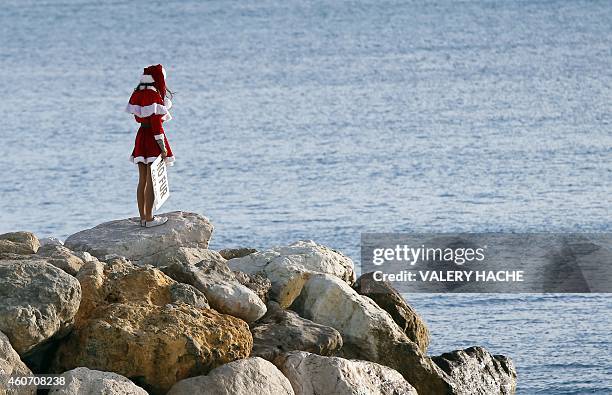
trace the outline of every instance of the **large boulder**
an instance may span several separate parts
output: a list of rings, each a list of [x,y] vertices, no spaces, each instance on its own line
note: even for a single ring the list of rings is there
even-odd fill
[[[343,346],[342,339],[338,331],[328,326],[322,325],[300,317],[296,312],[283,309],[275,302],[269,302],[267,314],[251,326],[251,332],[253,336],[253,350],[251,355],[261,357],[271,362],[280,354],[291,351],[305,351],[322,355],[332,355]]]
[[[82,289],[82,299],[76,319],[76,326],[84,325],[96,309],[114,303],[164,306],[171,303],[184,303],[203,308],[209,307],[205,297],[202,293],[190,285],[178,283],[159,270],[151,266],[137,266],[123,259],[114,259],[106,263],[95,261],[87,262],[76,275]]]
[[[93,228],[81,231],[68,237],[65,242],[65,246],[75,251],[85,251],[102,260],[108,255],[113,254],[125,257],[138,264],[155,264],[155,255],[169,248],[182,247],[190,247],[207,248],[214,228],[207,218],[198,214],[178,211],[158,215],[168,217],[168,222],[161,226],[150,228],[140,228],[138,219],[125,219],[112,221],[100,224]]]
[[[84,262],[81,258],[76,255],[69,249],[61,245],[51,244],[48,243],[40,247],[37,252],[36,255],[46,258],[47,261],[53,265],[63,270],[69,274],[75,276],[82,266],[83,266]]]
[[[295,395],[288,379],[271,363],[261,358],[255,357],[235,361],[212,370],[208,375],[189,378],[178,382],[171,389],[167,395],[233,395],[237,394],[254,395]]]
[[[130,379],[153,394],[165,394],[177,381],[193,376],[202,375],[219,366],[234,360],[248,357],[252,348],[252,337],[246,323],[242,320],[207,309],[202,309],[184,304],[160,306],[152,305],[131,305],[116,303],[95,310],[93,315],[83,326],[76,329],[58,349],[54,363],[54,370],[60,372],[82,366],[98,370],[115,372]]]
[[[81,288],[77,279],[71,276],[42,259],[0,260],[0,330],[7,335],[14,349],[22,356],[30,351],[40,344],[53,338],[58,338],[68,333],[73,323],[81,298]]]
[[[377,305],[390,314],[393,319],[407,336],[411,340],[418,345],[422,352],[426,353],[430,340],[429,331],[424,321],[410,305],[405,300],[398,291],[393,288],[387,281],[375,281],[372,272],[361,275],[353,287],[360,295],[366,296],[374,301]]]
[[[336,357],[327,357],[305,352],[291,352],[278,357],[275,362],[284,375],[289,379],[296,395],[312,395],[323,394],[346,395],[366,394],[371,395],[417,395],[417,391],[408,383],[400,373],[386,366],[371,362],[358,360],[352,360]]]
[[[278,247],[250,254],[246,256],[229,260],[228,264],[232,270],[236,270],[251,274],[260,273],[271,280],[272,285],[270,298],[278,303],[284,308],[288,307],[300,293],[303,286],[311,273],[324,273],[336,276],[349,284],[353,284],[355,280],[354,264],[351,259],[339,252],[318,244],[313,241],[299,241],[288,246]]]
[[[488,351],[481,347],[471,347],[467,349],[455,351],[443,354],[432,358],[437,365],[451,377],[455,380],[463,393],[477,395],[486,395],[491,394],[510,395],[515,393],[517,380],[517,374],[513,363],[511,359],[502,355],[491,355]]]
[[[0,234],[0,253],[29,254],[35,254],[40,246],[38,238],[31,232],[20,231],[18,232],[13,232],[2,234]]]
[[[32,395],[36,393],[36,386],[20,387],[16,386],[10,387],[8,381],[11,376],[30,376],[33,374],[30,370],[20,358],[16,351],[13,349],[7,336],[0,331],[0,395]]]
[[[333,327],[340,332],[344,343],[341,354],[348,358],[362,359],[388,366],[400,372],[419,393],[445,394],[453,392],[453,384],[451,379],[420,351],[419,347],[406,336],[387,312],[383,310],[370,299],[360,295],[345,282],[332,275],[322,274],[313,274],[305,284],[299,297],[292,306],[300,315],[317,323]]]
[[[177,281],[192,285],[205,295],[211,307],[220,312],[240,318],[248,322],[252,322],[262,317],[266,312],[266,306],[259,296],[249,288],[239,283],[234,274],[228,267],[225,259],[220,256],[217,252],[209,250],[199,252],[198,258],[204,258],[193,264],[187,262],[167,261],[168,265],[162,268],[166,274]]]
[[[146,391],[128,379],[115,373],[89,369],[84,367],[80,367],[63,373],[60,377],[64,378],[65,384],[51,387],[49,394],[60,395],[83,395],[92,394],[115,395],[148,395]]]

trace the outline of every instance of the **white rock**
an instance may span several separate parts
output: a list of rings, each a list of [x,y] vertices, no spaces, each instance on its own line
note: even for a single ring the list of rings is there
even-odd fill
[[[235,395],[239,394],[250,395],[294,395],[291,383],[273,364],[259,357],[243,359],[228,363],[210,371],[208,375],[189,378],[178,382],[171,388],[167,395]]]
[[[167,254],[164,260],[170,265],[160,268],[165,274],[177,281],[191,285],[203,293],[212,308],[224,314],[228,314],[242,319],[247,322],[252,322],[262,317],[267,311],[265,304],[254,291],[239,283],[232,272],[227,266],[226,260],[216,251],[208,250],[195,251],[195,249],[188,249],[180,248],[175,255]],[[200,259],[197,263],[191,264],[198,259]]]
[[[313,274],[304,285],[301,294],[292,307],[303,317],[318,323],[332,327],[339,331],[344,342],[341,354],[349,358],[362,359],[388,366],[398,371],[421,393],[446,393],[452,391],[452,380],[421,352],[418,346],[407,337],[393,320],[391,316],[377,305],[368,297],[360,295],[345,282],[332,275],[322,274]]]
[[[21,387],[9,387],[8,382],[10,376],[30,376],[33,374],[30,370],[21,360],[18,354],[12,347],[8,338],[4,333],[0,332],[0,395],[28,395],[36,393],[36,386]]]
[[[128,379],[120,375],[115,373],[89,369],[84,367],[81,367],[65,372],[60,376],[66,379],[65,385],[60,385],[52,387],[49,392],[50,394],[65,395],[87,395],[91,394],[110,395],[147,395],[146,391]]]
[[[140,226],[137,218],[117,220],[100,224],[93,228],[82,231],[72,235],[66,239],[65,246],[74,251],[87,251],[100,260],[110,254],[122,256],[137,264],[152,264],[157,266],[153,257],[168,248],[185,247],[192,247],[207,248],[214,228],[207,218],[195,213],[177,211],[158,215],[168,217],[168,222],[163,225],[151,228],[144,228]]]
[[[319,394],[352,395],[358,394],[369,395],[417,395],[416,391],[404,378],[399,372],[386,366],[366,361],[352,360],[336,357],[327,357],[309,353],[296,351],[282,355],[274,361],[285,376],[289,379],[296,395],[315,395]]]
[[[72,325],[81,300],[81,288],[77,279],[39,257],[33,259],[11,260],[0,260],[0,330],[8,336],[14,348],[21,356],[30,351],[36,346],[53,337],[58,338],[68,333]]]
[[[39,239],[40,245],[41,247],[47,245],[52,245],[63,246],[64,244],[59,238],[55,237],[47,237]]]
[[[78,257],[86,263],[89,262],[96,262],[99,260],[93,256],[89,253],[85,251],[73,251],[73,254]]]
[[[275,300],[284,308],[288,307],[299,294],[303,285],[311,273],[324,273],[332,275],[350,284],[355,282],[354,264],[351,259],[340,253],[311,241],[299,241],[288,246],[277,247],[272,249],[253,253],[244,257],[229,260],[228,264],[231,269],[251,274],[260,272],[272,282],[271,299]]]

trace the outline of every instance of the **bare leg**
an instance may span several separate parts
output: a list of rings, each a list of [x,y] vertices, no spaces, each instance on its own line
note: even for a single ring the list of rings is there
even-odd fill
[[[145,192],[147,177],[147,166],[143,163],[138,163],[139,177],[138,185],[137,190],[137,200],[140,217],[141,220],[144,220],[146,216],[145,213]]]
[[[154,195],[153,186],[150,169],[151,165],[147,163],[146,168],[146,176],[145,201],[145,217],[146,221],[153,221],[153,213]]]

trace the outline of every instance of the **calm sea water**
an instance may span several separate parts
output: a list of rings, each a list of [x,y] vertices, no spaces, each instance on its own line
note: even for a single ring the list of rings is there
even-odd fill
[[[4,0],[0,17],[0,91],[4,96],[1,134],[0,232],[22,229],[62,238],[103,221],[135,215],[136,168],[127,161],[137,128],[123,109],[144,65],[163,62],[169,72],[168,84],[177,92],[172,121],[165,127],[178,161],[170,173],[172,194],[164,209],[196,211],[208,216],[217,225],[212,247],[243,246],[267,247],[309,237],[344,251],[358,261],[359,236],[362,231],[579,231],[600,232],[612,230],[610,197],[612,181],[612,4],[607,1],[219,1],[112,2]],[[514,358],[519,370],[519,393],[609,393],[612,387],[611,298],[603,295],[447,296],[407,296],[429,323],[433,334],[432,354],[477,344]]]

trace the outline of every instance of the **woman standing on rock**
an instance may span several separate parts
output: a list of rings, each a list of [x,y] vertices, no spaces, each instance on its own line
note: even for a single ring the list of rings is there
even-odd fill
[[[135,145],[129,160],[138,165],[139,173],[139,181],[137,189],[137,199],[140,216],[140,225],[146,227],[152,227],[161,225],[168,221],[166,217],[154,217],[152,213],[154,201],[154,195],[150,167],[160,154],[168,165],[173,165],[174,157],[164,132],[162,124],[172,118],[169,112],[172,104],[166,93],[172,97],[172,92],[165,87],[166,72],[161,64],[146,67],[138,85],[132,94],[126,108],[127,112],[134,115],[135,119],[140,125],[135,140]]]

